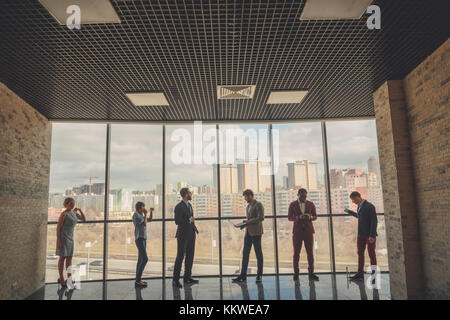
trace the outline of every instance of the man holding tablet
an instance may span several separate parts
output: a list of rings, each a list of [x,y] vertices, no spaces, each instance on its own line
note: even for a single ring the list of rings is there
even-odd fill
[[[254,246],[255,252],[257,259],[257,273],[256,282],[262,282],[263,266],[263,256],[261,242],[263,231],[262,221],[264,220],[264,209],[262,204],[254,198],[254,194],[252,190],[248,189],[243,192],[244,198],[248,204],[246,210],[246,217],[248,218],[241,223],[236,225],[235,226],[241,229],[246,228],[246,232],[244,240],[243,254],[241,272],[239,276],[233,279],[233,282],[245,282],[246,280],[247,270],[249,261],[249,257],[252,245]]]

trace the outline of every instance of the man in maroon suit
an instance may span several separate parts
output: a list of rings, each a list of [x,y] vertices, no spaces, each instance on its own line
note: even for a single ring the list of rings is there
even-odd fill
[[[294,281],[298,281],[299,277],[299,260],[302,243],[304,242],[307,254],[309,277],[310,280],[319,280],[318,276],[314,274],[313,240],[314,228],[312,222],[317,219],[316,209],[314,203],[306,199],[307,195],[307,190],[302,188],[298,190],[298,200],[291,202],[288,211],[288,220],[294,222],[293,227],[293,243],[294,253],[293,257],[294,277]]]

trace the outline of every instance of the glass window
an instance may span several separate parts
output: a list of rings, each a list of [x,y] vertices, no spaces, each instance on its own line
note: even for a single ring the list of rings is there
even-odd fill
[[[217,162],[216,149],[216,130],[215,125],[196,125],[181,126],[171,125],[166,126],[166,219],[174,218],[174,207],[181,199],[179,192],[182,187],[189,187],[193,194],[191,203],[193,207],[195,217],[218,217],[217,192],[217,188],[214,181],[214,174],[216,170],[215,162]]]
[[[322,139],[321,125],[318,121],[313,123],[302,123],[276,124],[272,125],[274,153],[274,167],[276,190],[276,199],[277,215],[287,215],[289,206],[292,201],[297,200],[297,190],[304,187],[308,192],[308,199],[314,203],[318,214],[328,214],[326,191],[324,180],[324,165]]]
[[[328,221],[328,217],[319,217],[316,221],[312,221],[315,229],[313,250],[314,254],[314,262],[315,272],[331,272],[331,267],[329,243]],[[292,233],[293,223],[286,218],[277,218],[277,225],[279,265],[280,273],[293,273],[293,235]],[[304,273],[308,272],[307,256],[305,248],[303,244],[300,254],[300,260],[299,264],[300,272]]]
[[[98,280],[103,278],[103,257],[106,250],[108,261],[107,279],[134,279],[137,257],[132,216],[136,201],[144,202],[147,208],[155,208],[153,219],[163,219],[162,200],[166,203],[165,221],[152,221],[147,226],[147,250],[149,261],[143,273],[143,277],[160,277],[163,273],[162,265],[165,258],[167,276],[172,277],[177,245],[173,208],[181,200],[179,190],[188,186],[193,193],[192,203],[199,233],[196,239],[193,275],[219,275],[219,252],[220,240],[222,245],[222,267],[224,275],[235,275],[240,272],[244,232],[232,226],[245,218],[247,205],[242,194],[243,189],[253,189],[256,198],[265,208],[264,233],[262,239],[264,258],[264,274],[275,273],[274,218],[277,222],[278,259],[280,273],[292,273],[292,223],[286,219],[289,203],[297,199],[297,190],[301,187],[308,189],[308,199],[316,204],[317,214],[342,214],[345,207],[357,210],[348,197],[354,189],[375,205],[379,213],[384,211],[378,158],[375,120],[357,120],[353,121],[331,121],[326,123],[331,187],[331,208],[327,208],[321,122],[272,124],[273,160],[269,148],[269,124],[238,124],[220,125],[218,132],[215,125],[167,125],[165,131],[165,194],[163,194],[163,125],[111,124],[108,242],[107,248],[103,248],[104,224],[106,142],[106,125],[92,124],[54,123],[53,127],[49,193],[46,282],[54,282],[58,279],[56,248],[56,221],[63,210],[62,203],[66,197],[73,197],[91,223],[79,223],[74,231],[75,247],[73,265],[86,269],[81,280]],[[357,234],[357,219],[347,216],[333,216],[336,271],[357,270],[356,238]],[[316,272],[331,272],[328,217],[319,217],[314,223],[314,255]],[[382,271],[388,270],[386,237],[384,216],[378,216],[377,261]],[[307,256],[303,245],[300,256],[300,272],[307,272]],[[248,273],[256,274],[256,257],[252,248]],[[221,221],[218,217],[218,173],[220,177]],[[275,180],[275,200],[272,191],[272,161]],[[273,217],[273,200],[277,209],[277,217]],[[366,252],[366,267],[370,264]],[[165,225],[165,238],[161,237]],[[219,239],[219,225],[222,235]],[[166,250],[163,254],[163,240]]]
[[[349,200],[349,194],[353,191],[357,191],[361,193],[362,197],[375,205],[377,212],[381,213],[384,212],[381,179],[378,154],[377,138],[375,120],[354,120],[352,121],[335,121],[326,123],[327,131],[328,148],[332,211],[335,214],[343,214],[346,207],[356,211],[356,206]]]
[[[263,204],[265,216],[273,215],[272,202],[271,167],[270,158],[268,124],[262,124],[260,125],[222,125],[219,127],[220,151],[219,155],[220,169],[221,197],[222,217],[238,216],[245,217],[247,204],[242,194],[243,190],[250,189],[254,192],[255,198]]]
[[[350,272],[356,272],[358,267],[357,244],[357,219],[351,216],[340,216],[338,217],[333,217],[334,241],[335,251],[336,271],[346,271],[347,266]],[[384,216],[378,216],[378,222],[377,231],[378,235],[376,243],[376,250],[377,264],[383,272],[388,270],[387,251],[385,225],[385,221]],[[366,248],[365,255],[365,269],[370,265],[370,260]]]
[[[147,210],[154,208],[153,219],[162,218],[162,126],[152,125],[146,125],[112,124],[111,130],[110,165],[109,220],[130,220],[135,210],[135,204],[140,201],[145,203]],[[134,227],[132,222],[124,222],[122,223],[109,223],[108,236],[108,278],[127,278],[134,277],[136,272],[137,252],[134,235]],[[143,277],[162,276],[162,222],[152,222],[147,225],[147,253],[149,257],[149,261],[143,273]]]
[[[110,189],[109,196],[110,200],[109,219],[112,220],[131,219],[132,214],[135,210],[135,206],[136,202],[140,201],[145,203],[147,209],[154,208],[153,218],[162,218],[162,211],[162,126],[146,125],[122,125],[112,124],[111,129],[110,170]]]
[[[75,206],[81,208],[85,214],[87,220],[104,220],[105,170],[106,144],[106,125],[96,124],[54,123],[52,130],[52,138],[50,172],[48,216],[48,221],[57,221],[61,212],[64,210],[63,204],[65,197],[70,197],[74,198],[76,202]]]
[[[196,220],[195,223],[199,233],[196,237],[194,258],[194,262],[192,270],[193,277],[200,275],[219,275],[219,253],[218,224],[217,220]],[[170,278],[173,274],[173,268],[177,253],[177,239],[175,238],[177,226],[173,220],[166,222],[166,275]],[[181,272],[181,277],[183,276],[184,268],[184,260],[183,262]]]
[[[84,274],[79,278],[82,280],[98,280],[103,279],[103,238],[104,234],[103,223],[80,223],[76,225],[74,232],[74,253],[72,263],[73,267],[77,266],[85,270]],[[56,247],[56,224],[48,225],[47,232],[47,243],[46,276],[46,282],[56,282],[59,277],[57,267],[59,257],[55,255]],[[67,272],[64,270],[64,277],[67,278]]]
[[[244,241],[245,231],[234,227],[233,223],[235,224],[241,222],[241,219],[226,219],[221,221],[222,229],[222,248],[223,270],[223,275],[238,275],[240,272],[242,257],[242,253]],[[266,218],[263,222],[264,233],[262,236],[262,246],[264,261],[264,273],[275,273],[274,245],[273,238],[273,218]],[[252,248],[248,268],[248,275],[254,275],[257,273],[257,262],[253,246]]]
[[[134,225],[130,222],[108,223],[108,279],[134,278],[136,274],[136,265],[138,257],[138,253],[135,242],[134,231]],[[143,277],[162,277],[162,222],[151,221],[147,225],[147,254],[149,260],[143,272]]]

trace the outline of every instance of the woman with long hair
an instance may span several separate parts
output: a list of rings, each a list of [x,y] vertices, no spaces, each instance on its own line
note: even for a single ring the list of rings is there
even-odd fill
[[[73,232],[78,220],[86,221],[84,213],[79,208],[75,208],[75,200],[72,198],[66,198],[63,203],[65,210],[61,214],[58,220],[56,232],[57,234],[57,243],[56,254],[59,255],[58,268],[59,276],[58,283],[65,287],[66,283],[63,272],[64,265],[64,261],[66,262],[67,276],[69,279],[71,275],[72,258],[74,249]]]

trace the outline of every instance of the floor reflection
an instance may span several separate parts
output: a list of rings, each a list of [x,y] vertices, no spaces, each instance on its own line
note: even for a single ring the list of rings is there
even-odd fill
[[[292,275],[270,276],[264,276],[262,283],[255,283],[255,277],[248,277],[245,283],[233,283],[230,277],[199,277],[200,284],[187,285],[180,289],[172,287],[170,278],[164,280],[160,279],[146,279],[149,287],[143,288],[135,288],[133,280],[124,280],[83,282],[80,289],[74,290],[69,290],[55,284],[47,284],[41,294],[33,299],[60,300],[99,300],[103,299],[114,300],[160,300],[164,299],[183,300],[302,300],[383,300],[390,299],[389,274],[382,273],[375,289],[369,285],[367,275],[365,281],[349,282],[345,274],[320,274],[320,281],[310,281],[307,275],[301,275],[298,281],[292,280]]]

